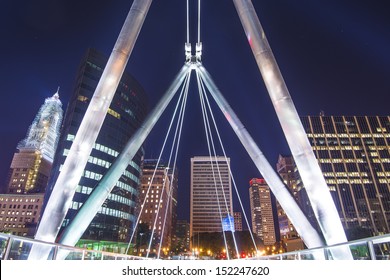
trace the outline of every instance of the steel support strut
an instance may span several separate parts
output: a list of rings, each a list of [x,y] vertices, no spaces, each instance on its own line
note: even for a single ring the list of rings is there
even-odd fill
[[[289,146],[311,203],[314,212],[325,238],[327,245],[342,243],[347,241],[338,213],[320,168],[311,147],[304,129],[285,83],[272,52],[252,3],[250,0],[233,0],[251,48],[275,109]],[[334,258],[350,259],[352,257],[350,252],[341,252],[339,255],[336,251]]]
[[[65,229],[58,243],[74,246],[80,238],[91,222],[100,208],[127,167],[144,142],[146,138],[172,99],[183,82],[186,76],[191,69],[186,63],[177,75],[169,88],[152,111],[148,115],[144,122],[133,135],[127,143],[123,150],[94,189],[73,220]]]
[[[302,239],[309,248],[320,247],[324,246],[323,240],[307,219],[306,217],[278,175],[271,166],[264,155],[246,129],[230,106],[218,89],[211,77],[204,67],[200,65],[197,69],[203,81],[234,131],[251,158],[257,168],[267,182],[274,195],[278,200],[297,230]]]
[[[51,242],[55,240],[71,203],[74,194],[102,125],[109,107],[125,68],[152,1],[153,0],[134,0],[105,68],[83,119],[74,140],[59,176],[54,186],[42,217],[36,234],[35,239]],[[37,248],[34,248],[30,254],[30,259],[46,258],[45,252],[40,253]]]

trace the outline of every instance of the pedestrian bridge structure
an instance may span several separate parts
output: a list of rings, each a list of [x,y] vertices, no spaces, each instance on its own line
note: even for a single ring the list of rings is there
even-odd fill
[[[198,0],[198,34],[194,53],[189,37],[188,2],[187,0],[187,40],[184,45],[185,55],[184,64],[168,89],[129,141],[89,196],[74,218],[58,237],[60,229],[70,205],[111,102],[151,4],[153,0],[134,0],[90,103],[57,179],[40,220],[34,240],[1,234],[1,259],[22,259],[41,260],[53,259],[106,260],[143,259],[135,256],[88,250],[74,247],[95,216],[133,158],[176,93],[181,87],[184,95],[181,108],[185,108],[189,80],[191,73],[195,73],[199,93],[203,106],[207,112],[208,103],[207,90],[215,101],[256,167],[267,183],[309,250],[272,256],[257,256],[256,259],[369,259],[388,258],[390,236],[386,235],[352,242],[348,242],[336,208],[321,170],[316,159],[293,102],[279,69],[254,8],[250,0],[233,0],[251,49],[271,99],[280,123],[301,177],[321,232],[317,231],[311,224],[282,181],[222,94],[202,63],[202,43],[200,39],[200,0]],[[210,111],[210,120],[206,112],[203,116],[206,134],[212,135],[210,127],[214,121]],[[133,230],[129,241],[128,250],[133,242],[135,230]],[[179,113],[181,129],[184,111]],[[172,170],[175,170],[177,152],[172,160],[174,164]],[[236,245],[236,253],[231,258],[235,258],[239,251]],[[137,228],[139,216],[133,228]],[[212,150],[209,145],[210,158],[214,148]]]

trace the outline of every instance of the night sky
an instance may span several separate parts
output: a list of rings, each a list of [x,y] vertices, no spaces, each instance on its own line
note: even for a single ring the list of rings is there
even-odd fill
[[[318,115],[322,110],[327,115],[388,115],[390,100],[390,2],[385,0],[329,0],[269,1],[253,0],[258,15],[297,109],[299,115]],[[72,90],[78,66],[87,48],[93,47],[109,56],[132,2],[123,0],[104,1],[90,0],[23,0],[17,1],[5,0],[0,3],[0,142],[0,185],[4,183],[17,143],[25,137],[27,130],[45,98],[52,96],[59,86],[64,112]],[[201,39],[203,46],[203,64],[213,77],[215,82],[270,162],[274,166],[279,154],[288,154],[289,150],[277,119],[276,115],[247,41],[232,0],[202,0]],[[129,61],[127,69],[143,86],[148,95],[151,109],[163,94],[184,62],[184,45],[186,38],[186,0],[154,0]],[[192,91],[189,100],[179,159],[179,218],[188,218],[190,156],[207,154],[197,91]],[[219,111],[214,110],[220,120],[219,127],[240,193],[244,201],[248,201],[248,181],[260,175],[228,124],[223,120]],[[145,145],[146,158],[158,157],[171,112],[166,112]],[[192,1],[192,43],[196,42],[196,1]],[[235,210],[240,210],[236,203]]]

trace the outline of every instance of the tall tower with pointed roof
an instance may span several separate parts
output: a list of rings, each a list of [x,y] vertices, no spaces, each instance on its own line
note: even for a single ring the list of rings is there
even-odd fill
[[[60,133],[60,128],[63,116],[62,104],[59,98],[58,90],[52,97],[46,98],[44,103],[41,107],[27,132],[26,138],[21,141],[17,146],[17,150],[13,158],[10,168],[7,186],[7,193],[25,194],[26,193],[44,193],[47,185]]]

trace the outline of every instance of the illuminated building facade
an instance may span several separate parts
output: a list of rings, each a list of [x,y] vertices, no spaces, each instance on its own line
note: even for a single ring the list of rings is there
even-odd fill
[[[45,192],[52,167],[54,155],[58,144],[60,133],[60,129],[63,116],[62,104],[59,98],[58,91],[52,97],[46,98],[44,103],[40,108],[36,116],[28,130],[26,138],[21,141],[17,146],[17,150],[13,157],[10,167],[6,190],[7,194],[0,194],[0,231],[8,231],[12,234],[23,236],[33,237],[35,233],[36,228],[40,215]]]
[[[0,194],[0,231],[7,232],[14,235],[24,236],[29,237],[33,237],[35,233],[36,226],[39,219],[44,197],[44,193],[36,193],[34,194]]]
[[[252,223],[252,229],[253,233],[263,240],[264,245],[271,245],[275,244],[276,240],[274,221],[270,189],[265,180],[260,178],[252,178],[249,183],[249,192],[250,204]]]
[[[243,230],[242,221],[242,213],[240,212],[235,212],[233,213],[234,221],[234,225],[235,231],[241,231]]]
[[[154,227],[153,244],[153,250],[157,250],[161,239],[162,243],[162,248],[170,248],[172,243],[176,222],[177,194],[178,183],[177,176],[177,169],[174,173],[165,163],[161,162],[157,165],[157,160],[144,160],[143,164],[142,173],[141,185],[138,205],[141,212],[140,223],[148,225],[149,233],[152,233]],[[141,254],[144,253],[141,247]],[[150,243],[148,239],[147,244]]]
[[[276,199],[277,214],[281,241],[285,244],[287,252],[292,251],[301,250],[305,248],[304,244],[292,223],[278,201]],[[298,193],[297,180],[299,180],[297,168],[295,164],[294,160],[292,156],[287,156],[279,155],[277,165],[276,163],[278,173],[294,198],[298,203]]]
[[[324,116],[308,116],[300,117],[308,137],[321,168],[345,229],[358,227],[368,229],[375,235],[390,232],[390,116]],[[304,192],[301,182],[299,183],[300,192]],[[304,201],[301,195],[303,207],[309,203]]]
[[[230,158],[220,157],[198,156],[191,158],[191,162],[190,217],[190,236],[193,237],[198,233],[205,232],[222,232],[222,219],[224,219],[229,215],[233,218],[232,201],[232,197],[231,178],[229,170],[230,162]]]
[[[187,220],[177,220],[175,234],[175,243],[174,245],[175,253],[181,253],[186,252],[190,250],[190,225]]]
[[[99,134],[88,160],[87,164],[79,183],[71,205],[63,222],[61,232],[73,218],[94,189],[97,184],[122,150],[130,138],[141,124],[146,114],[146,95],[140,84],[131,76],[125,72],[122,77]],[[142,148],[130,163],[110,194],[83,235],[80,242],[85,242],[89,240],[103,242],[123,245],[122,249],[126,247],[131,235],[135,218],[135,210],[141,173],[141,160],[143,156]],[[53,187],[80,125],[107,61],[107,57],[90,48],[81,63],[76,78],[74,90],[68,105],[58,149],[49,186]],[[46,196],[50,195],[51,189],[49,189]],[[99,244],[94,242],[97,249]]]
[[[7,186],[7,193],[23,194],[28,193],[44,193],[46,188],[59,138],[61,124],[63,115],[62,104],[59,98],[58,91],[53,96],[46,99],[28,130],[26,138],[17,145],[17,152],[14,154],[10,168]]]

